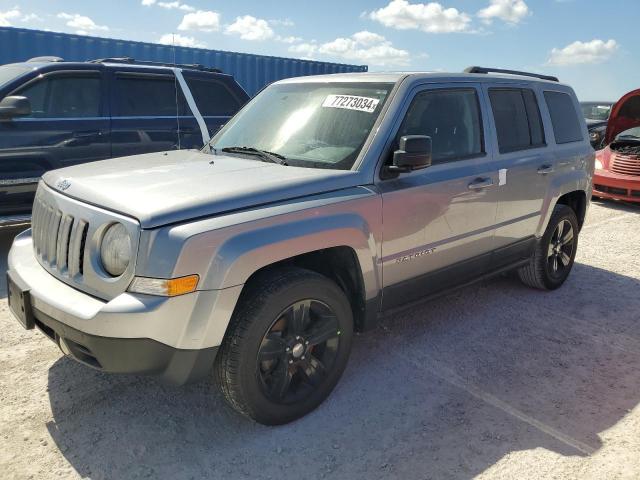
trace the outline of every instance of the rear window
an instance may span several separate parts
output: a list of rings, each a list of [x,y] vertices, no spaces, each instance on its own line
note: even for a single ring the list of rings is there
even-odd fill
[[[574,103],[571,96],[565,93],[559,92],[545,91],[544,94],[546,103],[551,117],[554,134],[557,144],[569,143],[583,140],[582,130]]]
[[[240,102],[226,86],[222,82],[197,79],[186,79],[188,86],[193,96],[198,109],[203,116],[231,116],[237,112],[241,106]]]
[[[170,75],[143,75],[122,73],[116,75],[113,103],[114,116],[174,116],[178,113],[182,115],[186,110],[186,102],[180,88],[176,99],[176,80]],[[178,109],[175,104],[177,99]]]
[[[490,89],[489,93],[497,134],[500,153],[506,153],[545,145],[544,131],[538,106],[534,92],[529,89],[518,89]]]

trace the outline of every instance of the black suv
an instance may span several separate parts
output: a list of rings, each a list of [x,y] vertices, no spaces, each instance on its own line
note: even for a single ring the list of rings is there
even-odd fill
[[[114,58],[83,62],[65,62],[55,57],[43,57],[25,62],[0,66],[0,227],[28,221],[38,180],[46,171],[75,164],[123,156],[181,148],[188,149],[201,147],[215,131],[243,106],[249,97],[232,76],[198,65],[173,65],[139,61],[128,58]]]

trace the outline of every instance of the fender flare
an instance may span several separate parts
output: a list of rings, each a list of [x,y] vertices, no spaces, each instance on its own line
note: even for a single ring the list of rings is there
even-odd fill
[[[378,270],[378,254],[375,240],[367,222],[356,213],[342,213],[328,216],[306,218],[240,233],[226,240],[218,249],[207,271],[206,277],[202,279],[200,288],[213,290],[228,288],[243,284],[258,270],[281,261],[303,254],[334,247],[348,247],[353,249],[360,266],[365,292],[366,300],[376,297],[381,286]]]

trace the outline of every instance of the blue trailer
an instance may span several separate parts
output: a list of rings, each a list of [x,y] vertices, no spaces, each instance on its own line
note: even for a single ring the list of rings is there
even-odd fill
[[[351,72],[367,72],[367,65],[352,65],[279,57],[197,48],[173,46],[141,42],[9,27],[0,27],[0,64],[20,62],[39,56],[58,56],[67,61],[84,61],[102,58],[127,57],[142,60],[168,63],[175,62],[181,64],[199,64],[220,69],[225,73],[233,75],[240,85],[252,96],[263,87],[271,82],[285,78],[310,75]]]

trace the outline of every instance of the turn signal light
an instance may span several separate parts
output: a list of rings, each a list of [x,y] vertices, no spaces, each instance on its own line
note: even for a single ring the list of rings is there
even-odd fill
[[[128,290],[134,293],[138,293],[161,296],[166,296],[171,297],[190,293],[196,290],[200,278],[196,274],[172,279],[162,279],[143,277],[135,277]]]

